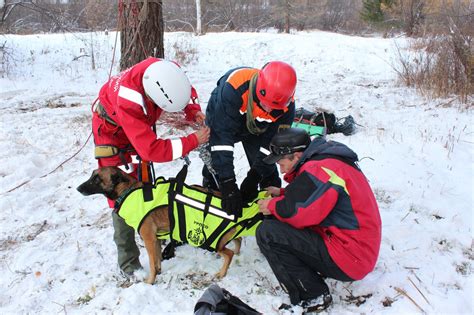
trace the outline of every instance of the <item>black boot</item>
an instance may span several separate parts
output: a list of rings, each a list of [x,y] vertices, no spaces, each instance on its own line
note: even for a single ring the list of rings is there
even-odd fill
[[[171,240],[169,244],[163,249],[162,254],[162,259],[164,260],[168,260],[174,257],[175,257],[175,248],[180,246],[184,244],[184,243],[173,240]]]

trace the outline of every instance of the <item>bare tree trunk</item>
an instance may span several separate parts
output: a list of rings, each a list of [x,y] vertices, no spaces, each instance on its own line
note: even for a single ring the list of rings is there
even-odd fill
[[[202,35],[202,25],[201,21],[202,19],[201,0],[196,0],[196,34],[198,35]]]
[[[120,66],[121,70],[128,68],[150,56],[164,58],[164,45],[163,38],[164,34],[163,27],[162,4],[162,0],[119,0],[119,14],[121,34],[120,33],[121,45],[121,55]]]
[[[286,0],[285,13],[285,33],[290,33],[290,5],[289,1],[291,0]]]

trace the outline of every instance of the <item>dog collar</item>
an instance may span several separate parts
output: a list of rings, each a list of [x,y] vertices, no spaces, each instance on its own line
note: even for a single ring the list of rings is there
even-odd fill
[[[113,211],[116,212],[119,210],[122,204],[125,199],[130,193],[132,191],[138,188],[132,188],[132,187],[127,189],[115,200],[114,207]]]

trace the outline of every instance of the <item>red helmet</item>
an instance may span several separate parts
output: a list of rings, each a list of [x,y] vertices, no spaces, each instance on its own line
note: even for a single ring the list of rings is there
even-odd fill
[[[261,104],[272,109],[283,109],[287,107],[291,101],[294,95],[297,80],[296,73],[293,67],[285,62],[277,61],[273,61],[266,64],[260,71],[258,77],[256,86],[258,98]]]

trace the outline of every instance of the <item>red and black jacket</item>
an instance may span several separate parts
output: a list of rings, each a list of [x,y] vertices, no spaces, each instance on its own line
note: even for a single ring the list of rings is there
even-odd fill
[[[310,228],[322,237],[331,257],[341,270],[354,280],[359,280],[373,270],[378,257],[381,239],[381,221],[377,203],[367,179],[356,164],[357,155],[345,145],[340,143],[317,138],[310,145],[303,155],[300,161],[291,173],[286,174],[285,179],[289,184],[284,190],[284,194],[271,200],[268,207],[272,214],[280,220],[300,229]]]

